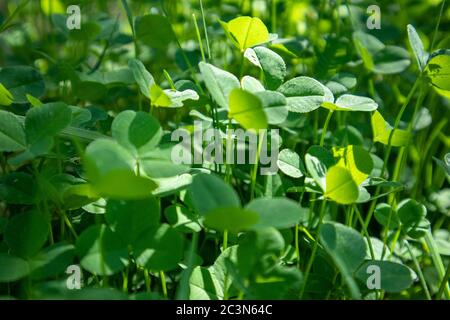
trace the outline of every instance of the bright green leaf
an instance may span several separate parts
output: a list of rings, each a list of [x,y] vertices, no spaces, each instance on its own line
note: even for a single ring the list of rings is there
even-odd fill
[[[341,166],[349,170],[353,178],[357,185],[359,185],[365,180],[366,180],[371,173],[373,169],[373,161],[369,153],[363,147],[350,145],[344,148],[333,148],[334,157],[338,158],[337,165]]]
[[[390,124],[386,122],[380,113],[377,110],[372,116],[371,120],[373,133],[373,141],[378,142],[388,145],[389,143],[389,138],[393,129]],[[396,129],[392,135],[391,141],[391,145],[396,147],[405,146],[408,142],[410,138],[410,134],[405,130],[400,129]]]
[[[443,51],[439,51],[431,56],[425,71],[430,80],[432,85],[434,86],[438,93],[447,97],[450,96],[449,90],[450,91],[450,50],[445,50]]]
[[[358,199],[359,191],[358,186],[351,175],[350,171],[340,166],[336,165],[328,170],[326,177],[326,187],[325,196],[341,204],[349,204],[354,203]]]
[[[14,99],[14,98],[10,92],[0,83],[0,106],[8,106],[12,104]]]
[[[232,20],[227,23],[222,23],[222,25],[233,41],[234,44],[242,51],[248,48],[261,44],[268,42],[270,39],[268,30],[264,23],[258,17],[254,17],[242,16],[244,17],[239,17]]]
[[[249,129],[255,130],[266,129],[268,125],[267,115],[264,111],[261,100],[256,96],[248,92],[241,89],[235,89],[230,93],[229,108],[229,117],[234,119],[241,124],[240,125],[246,129],[251,130]]]

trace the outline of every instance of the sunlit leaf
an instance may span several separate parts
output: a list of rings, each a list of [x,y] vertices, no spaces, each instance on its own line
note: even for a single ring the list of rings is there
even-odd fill
[[[268,123],[267,116],[263,109],[261,100],[256,96],[248,92],[241,89],[235,89],[230,93],[229,108],[229,117],[234,119],[239,122],[240,125],[246,129],[254,129],[252,130],[267,129]]]
[[[242,51],[248,48],[261,44],[268,42],[270,39],[268,30],[264,23],[258,17],[254,17],[242,16],[244,17],[239,17],[232,20],[227,23],[222,22],[222,25],[227,33],[228,33],[234,44]]]
[[[344,204],[349,204],[353,203],[358,199],[359,191],[358,187],[351,174],[350,171],[340,166],[336,165],[328,170],[326,177],[326,187],[325,196],[339,203]]]

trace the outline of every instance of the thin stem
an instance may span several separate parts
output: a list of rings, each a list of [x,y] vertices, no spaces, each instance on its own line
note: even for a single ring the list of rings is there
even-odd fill
[[[419,160],[419,163],[417,167],[416,177],[419,178],[422,173],[423,173],[424,165],[428,162],[429,156],[428,157],[429,152],[435,141],[438,137],[442,129],[446,127],[448,120],[443,118],[436,126],[428,137],[427,142],[425,147],[419,150],[424,150],[421,152],[422,156]],[[418,191],[418,189],[421,185],[420,180],[416,179],[412,193],[413,197],[411,198],[416,198]]]
[[[307,283],[310,272],[317,253],[318,245],[323,218],[325,213],[326,201],[327,200],[323,200],[320,211],[319,216],[319,220],[317,230],[316,240],[314,244],[310,258],[308,261],[306,269],[304,273],[304,281],[300,291],[299,298],[302,299]]]
[[[419,279],[424,290],[426,296],[428,300],[432,300],[430,293],[428,288],[423,274],[420,266],[417,259],[413,253],[408,242],[409,241],[405,241],[405,244],[413,262],[415,266],[416,270],[418,274]]]
[[[320,146],[323,146],[325,138],[329,123],[330,123],[331,118],[333,114],[333,110],[329,110],[324,126],[322,130],[322,132],[320,142]]]
[[[340,25],[341,23],[340,18],[339,9],[341,5],[341,0],[337,0],[336,3],[336,33],[339,37],[340,33]]]
[[[0,153],[0,162],[1,170],[2,170],[1,172],[2,176],[6,175],[7,173],[7,161],[3,153]]]
[[[348,0],[345,1],[345,2],[348,12],[348,16],[350,20],[352,27],[355,30],[359,29],[358,28],[356,24],[356,21],[354,20],[352,12],[348,3]]]
[[[170,74],[167,72],[168,71],[164,69],[163,72],[164,76],[168,82],[172,90],[176,90],[175,84],[174,83],[171,77],[170,78]]]
[[[148,269],[145,268],[143,269],[145,282],[146,290],[147,292],[151,292],[151,280],[150,278]]]
[[[225,230],[223,234],[223,245],[222,247],[224,252],[228,247],[228,230]]]
[[[430,48],[431,53],[432,52],[434,48],[437,37],[437,35],[439,28],[440,24],[444,9],[446,2],[446,0],[443,0],[440,10],[440,11],[437,23],[435,29],[433,37]]]
[[[277,1],[275,0],[271,0],[271,18],[272,32],[275,33],[277,32]]]
[[[440,282],[444,281],[445,275],[445,270],[443,262],[440,255],[436,244],[432,234],[430,230],[428,230],[423,240],[429,248],[432,260],[439,277]],[[444,283],[444,293],[447,299],[450,299],[450,291],[449,287],[447,283]]]
[[[167,287],[166,282],[165,275],[163,271],[160,271],[160,276],[162,288],[164,298],[167,299],[168,299]]]
[[[365,228],[365,224],[361,214],[355,203],[353,206],[354,207],[354,211],[357,213],[357,217],[362,227],[364,233],[367,239],[369,249],[372,260],[375,260],[375,256],[371,240],[370,236],[366,227]]]
[[[353,206],[349,206],[348,208],[347,206],[345,220],[345,225],[350,226],[352,225],[352,221],[354,208]]]
[[[398,114],[395,121],[394,126],[390,133],[388,141],[388,144],[385,156],[383,162],[383,166],[381,172],[380,177],[382,177],[386,168],[387,162],[388,162],[392,147],[392,140],[395,132],[398,128],[401,121],[401,119],[415,92],[421,81],[421,77],[417,78],[412,88],[407,97]]]
[[[300,268],[300,256],[299,239],[299,226],[300,225],[296,224],[295,229],[295,249],[297,260],[297,268]]]
[[[212,55],[210,47],[209,37],[208,35],[206,22],[203,5],[203,1],[201,0],[200,1],[200,6],[202,18],[203,25],[205,36],[206,43],[208,55],[208,59],[210,60],[212,59]]]
[[[227,161],[228,157],[228,152],[232,153],[233,151],[234,153],[234,142],[232,139],[232,125],[231,118],[228,119],[227,130],[227,136],[225,150],[226,150],[225,155],[226,175],[225,180],[227,183],[231,183],[232,171],[232,163],[231,163]]]
[[[382,168],[380,172],[380,177],[383,177],[385,172],[390,155],[392,148],[392,140],[394,133],[398,128],[402,117],[413,96],[421,82],[420,76],[415,82],[403,104],[396,118],[393,129],[390,133],[386,150],[385,156],[384,156]],[[378,196],[381,191],[381,187],[377,186],[375,190],[374,196],[374,200],[372,201],[365,219],[365,227],[368,228],[378,201]]]
[[[450,264],[448,264],[446,272],[444,277],[439,288],[438,292],[436,296],[436,299],[441,299],[443,293],[447,285],[448,288],[448,282],[450,278]]]
[[[228,272],[226,269],[224,279],[224,300],[228,300]],[[223,237],[223,247],[222,245],[223,251],[221,252],[224,252],[228,247],[228,230],[224,230]]]
[[[319,117],[319,109],[314,112],[314,116],[313,133],[313,143],[316,144],[317,142],[318,137]]]
[[[412,139],[409,140],[406,146],[402,147],[397,158],[396,163],[394,169],[393,177],[393,181],[397,181],[401,174],[402,168],[403,170],[403,165],[406,161],[407,157],[407,151],[409,148]],[[411,135],[418,111],[422,104],[426,95],[427,91],[421,88],[419,96],[416,103],[412,118],[408,126],[407,131],[409,135]],[[391,194],[389,197],[389,203],[392,203],[395,197],[395,194]]]
[[[126,12],[128,21],[132,31],[134,45],[135,53],[135,54],[136,59],[139,55],[139,49],[134,27],[133,16],[131,11],[126,0],[121,0],[123,6]]]
[[[189,282],[191,275],[192,271],[195,266],[195,253],[197,248],[198,242],[198,233],[194,232],[192,236],[191,245],[187,257],[187,267],[184,271],[182,275],[178,289],[176,295],[176,300],[185,300],[189,299]]]
[[[258,165],[261,151],[265,135],[265,131],[263,131],[259,133],[258,149],[257,152],[253,169],[251,180],[251,186],[250,195],[251,199],[253,199],[255,190],[257,173],[258,169]]]
[[[77,233],[74,228],[72,224],[65,211],[66,210],[59,210],[59,212],[64,222],[71,232],[75,239],[79,238],[78,237]]]
[[[25,0],[19,4],[13,12],[0,26],[0,33],[1,33],[7,29],[8,27],[9,29],[10,24],[17,14],[27,5],[30,0]]]
[[[123,292],[128,293],[128,280],[129,270],[129,266],[127,266],[125,270],[125,272],[124,270],[122,274],[123,280],[123,284],[122,286]]]
[[[188,67],[188,68],[195,83],[200,89],[202,91],[203,91],[198,80],[194,69],[180,42],[172,25],[170,23],[170,25],[173,35],[175,35],[175,40],[178,47],[182,56],[184,61]],[[163,4],[163,2],[161,6],[165,16],[168,17],[168,15]]]
[[[206,61],[206,59],[204,51],[201,37],[197,21],[195,14],[193,12],[192,16],[196,32],[197,38],[199,45],[201,53],[202,59],[205,63]]]

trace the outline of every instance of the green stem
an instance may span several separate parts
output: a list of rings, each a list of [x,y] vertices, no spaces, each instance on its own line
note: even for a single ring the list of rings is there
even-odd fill
[[[316,144],[318,139],[318,135],[319,119],[319,109],[314,112],[314,116],[313,131],[313,144]]]
[[[442,3],[440,10],[439,16],[438,19],[434,32],[430,48],[430,52],[433,52],[435,44],[437,38],[437,34],[439,29],[440,24],[444,9],[446,2],[446,0],[443,0]]]
[[[431,235],[431,230],[428,230],[423,240],[429,248],[432,260],[439,277],[439,281],[444,283],[444,293],[446,297],[446,299],[450,300],[450,290],[448,284],[444,282],[446,273],[443,262],[440,255],[436,244],[432,234]]]
[[[428,300],[432,300],[430,293],[428,288],[423,274],[420,266],[417,260],[417,259],[413,253],[408,242],[409,241],[405,241],[405,244],[409,253],[414,264],[419,277],[419,279],[424,290],[426,296]]]
[[[145,282],[146,290],[147,292],[151,292],[151,280],[150,278],[148,269],[145,268],[143,269]]]
[[[225,159],[227,159],[228,152],[233,152],[234,150],[234,142],[232,139],[232,127],[231,118],[228,119],[227,130],[227,136],[225,150],[226,151],[225,155]],[[225,166],[226,164],[226,174],[225,181],[230,184],[231,183],[232,169],[232,164],[225,160],[226,161]]]
[[[388,144],[383,162],[383,166],[381,172],[380,177],[382,177],[386,168],[392,148],[392,139],[396,130],[397,130],[401,121],[401,119],[415,92],[420,84],[421,80],[420,76],[419,78],[417,78],[412,88],[407,97],[398,114],[395,121],[394,126],[390,133],[388,141]]]
[[[7,174],[7,170],[6,161],[7,161],[3,153],[0,153],[0,164],[2,172],[1,171],[2,176],[5,176]]]
[[[401,175],[402,170],[407,159],[407,152],[411,143],[412,138],[410,138],[406,146],[401,148],[395,164],[393,176],[393,181],[397,181]],[[412,118],[408,126],[407,131],[409,135],[411,135],[418,111],[426,95],[426,91],[421,88],[419,96],[416,103]],[[388,203],[392,203],[395,197],[395,194],[390,194]]]
[[[121,0],[123,6],[126,12],[128,21],[132,31],[134,47],[135,51],[135,57],[137,58],[139,55],[139,49],[137,39],[135,32],[135,31],[132,12],[131,11],[126,0]]]
[[[78,237],[78,236],[72,224],[65,211],[60,209],[61,210],[58,210],[65,224],[69,229],[76,240]]]
[[[447,267],[447,269],[444,277],[439,288],[438,292],[436,296],[436,299],[441,299],[443,293],[446,287],[448,287],[448,282],[450,278],[450,262]]]
[[[178,300],[189,300],[189,283],[190,277],[195,266],[195,253],[197,248],[198,242],[198,233],[194,232],[192,235],[192,239],[190,248],[187,257],[187,268],[183,272],[181,278],[179,287],[177,291],[176,298]]]
[[[319,220],[317,230],[316,240],[314,243],[311,255],[308,261],[306,269],[304,273],[304,281],[299,294],[299,298],[302,299],[305,291],[308,279],[313,263],[315,259],[318,247],[319,240],[322,223],[325,212],[326,202],[326,200],[323,200],[320,211],[319,216]]]
[[[271,0],[271,24],[272,28],[271,28],[273,33],[276,33],[277,31],[277,1],[275,0]]]
[[[331,118],[333,114],[333,110],[329,110],[324,126],[322,130],[322,132],[320,142],[320,146],[323,146],[326,134]]]
[[[30,0],[24,0],[19,4],[13,12],[0,26],[0,33],[1,33],[7,29],[8,27],[9,29],[10,24],[17,14],[27,5]]]
[[[193,12],[192,17],[194,24],[196,32],[197,38],[199,45],[203,62],[206,62],[206,59],[204,51],[201,37],[197,21],[195,14]]]
[[[184,61],[188,67],[189,70],[192,78],[197,86],[198,86],[203,94],[203,90],[197,78],[195,71],[186,54],[180,42],[172,25],[170,25],[172,32],[175,37],[175,41],[179,49]],[[162,6],[161,6],[165,16],[168,17],[168,15],[165,9],[163,3]]]
[[[397,115],[393,128],[390,133],[386,150],[385,156],[384,156],[382,168],[380,172],[380,178],[382,178],[386,169],[392,148],[392,140],[394,132],[398,129],[401,119],[404,113],[419,85],[421,81],[421,77],[418,77],[412,87],[399,112]],[[378,196],[381,191],[381,187],[377,186],[375,190],[374,196],[374,200],[372,201],[365,219],[365,227],[368,228],[378,201]]]
[[[228,247],[228,230],[224,230],[223,235],[223,243],[222,248],[224,252]]]
[[[424,166],[428,161],[428,154],[433,144],[443,128],[446,127],[448,120],[446,119],[442,119],[433,130],[430,136],[428,137],[426,145],[423,149],[421,149],[420,148],[422,157],[419,160],[419,162],[415,177],[417,178],[414,184],[413,192],[412,193],[413,197],[411,198],[416,198],[416,197],[418,193],[418,189],[421,185],[419,177],[420,177],[423,172]]]
[[[203,1],[201,0],[200,1],[200,6],[202,18],[202,20],[205,36],[206,44],[208,52],[208,59],[210,60],[212,59],[212,55],[210,45],[206,22],[203,5]]]
[[[300,268],[300,256],[299,239],[299,224],[296,224],[295,229],[295,248],[297,260],[297,268]]]
[[[339,9],[341,5],[341,0],[337,0],[336,3],[336,33],[339,37],[340,33],[340,25],[341,23],[340,18]]]
[[[167,72],[168,71],[164,69],[163,72],[164,76],[168,82],[170,87],[171,87],[172,90],[176,90],[175,84],[174,83],[171,77],[170,78],[170,74]]]
[[[376,92],[375,87],[372,76],[370,74],[369,76],[368,83],[368,87],[371,98],[375,100],[376,98]]]
[[[163,271],[160,271],[160,277],[162,289],[164,298],[167,299],[168,299],[167,285],[166,282],[165,275]]]
[[[128,293],[128,279],[129,271],[129,267],[128,265],[124,271],[123,271],[122,275],[123,279],[123,283],[122,288],[124,293]]]
[[[254,197],[254,194],[255,190],[257,173],[261,150],[265,135],[265,131],[262,131],[262,134],[260,131],[259,135],[258,140],[259,138],[258,144],[258,148],[252,173],[251,182],[251,186],[250,195],[251,201]]]
[[[358,209],[356,204],[354,204],[353,207],[354,207],[354,211],[357,213],[357,217],[362,227],[363,231],[364,235],[365,234],[368,244],[369,250],[372,260],[375,260],[375,256],[371,240],[370,236],[366,227],[364,221],[360,212]]]

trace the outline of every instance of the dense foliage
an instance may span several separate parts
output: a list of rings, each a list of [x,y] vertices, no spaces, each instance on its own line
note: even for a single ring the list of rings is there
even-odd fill
[[[449,119],[450,75],[450,9],[443,0],[410,1],[320,0],[183,0],[113,1],[19,0],[0,3],[0,294],[1,298],[41,299],[450,299],[450,156]],[[262,175],[263,163],[263,145],[270,147],[277,172]],[[250,148],[253,137],[258,148],[241,163],[218,160]],[[232,128],[251,133],[242,139]],[[367,8],[377,3],[381,16]],[[369,27],[379,17],[380,28]],[[189,138],[189,144],[180,143],[182,135]],[[214,148],[207,147],[212,138],[217,142]],[[173,161],[179,155],[191,161]]]

